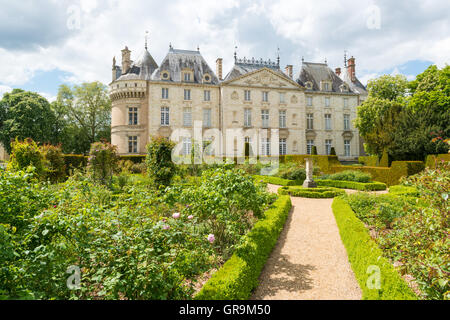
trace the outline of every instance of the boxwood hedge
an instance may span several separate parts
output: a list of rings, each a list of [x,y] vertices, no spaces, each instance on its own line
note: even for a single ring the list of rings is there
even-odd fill
[[[277,190],[280,195],[290,195],[295,197],[316,198],[332,198],[341,195],[345,194],[345,191],[337,188],[329,187],[308,188],[304,188],[300,186],[296,186],[292,187],[282,187]]]
[[[349,181],[335,180],[322,179],[318,179],[314,181],[316,182],[318,186],[325,186],[338,188],[351,189],[363,191],[375,191],[386,190],[387,188],[386,184],[385,183],[377,182],[373,182],[365,183]]]
[[[278,177],[272,176],[268,176],[254,175],[255,180],[262,181],[266,183],[268,183],[276,185],[287,186],[291,186],[302,185],[304,181],[300,180],[291,180],[285,179]]]
[[[289,196],[280,196],[271,207],[265,213],[264,218],[260,219],[246,236],[243,243],[235,252],[229,260],[207,281],[199,292],[195,297],[196,300],[244,300],[250,298],[252,290],[257,287],[259,276],[270,254],[278,239],[280,233],[283,228],[291,208],[291,201]]]

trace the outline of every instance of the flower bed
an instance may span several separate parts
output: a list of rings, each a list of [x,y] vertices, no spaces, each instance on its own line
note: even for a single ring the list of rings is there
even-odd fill
[[[252,291],[258,284],[258,278],[275,244],[288,216],[291,206],[291,199],[287,196],[281,196],[265,213],[263,219],[259,220],[245,238],[243,245],[239,247],[233,255],[211,278],[194,298],[200,300],[242,300],[249,299]]]
[[[333,198],[337,196],[345,194],[345,191],[337,188],[329,187],[305,188],[298,186],[292,187],[282,187],[277,190],[280,195],[290,195],[295,197],[316,198]]]

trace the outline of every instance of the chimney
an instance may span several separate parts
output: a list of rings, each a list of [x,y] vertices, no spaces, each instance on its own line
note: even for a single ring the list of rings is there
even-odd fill
[[[287,65],[285,68],[285,73],[288,77],[292,79],[293,77],[293,65]]]
[[[112,81],[115,81],[117,78],[117,72],[116,59],[114,56],[113,60],[112,69]]]
[[[348,64],[347,68],[348,74],[350,77],[352,82],[354,82],[356,81],[355,68],[355,58],[353,56],[349,59],[348,60]]]
[[[216,72],[217,76],[221,82],[223,80],[222,75],[223,75],[222,72],[222,66],[223,60],[222,58],[218,58],[216,61]]]
[[[128,72],[131,66],[131,52],[126,45],[125,49],[122,50],[122,73],[125,74]]]
[[[340,76],[341,72],[341,68],[336,68],[335,71],[336,75],[339,76]]]

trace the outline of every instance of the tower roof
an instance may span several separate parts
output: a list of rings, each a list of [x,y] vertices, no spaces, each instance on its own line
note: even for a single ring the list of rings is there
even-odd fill
[[[157,63],[155,61],[146,48],[136,62],[133,62],[129,70],[126,74],[122,74],[117,80],[151,80],[151,76],[158,67]]]

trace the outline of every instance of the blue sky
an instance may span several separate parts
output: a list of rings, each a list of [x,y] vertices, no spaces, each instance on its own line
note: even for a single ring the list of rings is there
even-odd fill
[[[298,72],[302,56],[307,61],[322,62],[326,59],[331,68],[342,67],[344,50],[355,57],[357,76],[364,84],[371,78],[384,74],[404,74],[408,79],[412,79],[432,64],[442,67],[449,62],[450,42],[449,1],[392,1],[384,0],[338,1],[308,0],[299,1],[287,0],[268,1],[230,0],[172,0],[168,2],[136,0],[123,1],[115,0],[28,0],[18,1],[0,0],[0,62],[0,95],[16,87],[38,92],[51,100],[55,99],[59,85],[65,83],[70,85],[88,81],[100,81],[106,84],[110,83],[112,59],[115,55],[119,65],[121,60],[120,50],[126,45],[132,50],[132,59],[136,60],[143,49],[145,31],[150,30],[149,50],[157,62],[161,62],[168,50],[169,42],[176,48],[195,49],[200,45],[200,50],[213,70],[216,58],[223,57],[225,73],[232,67],[235,45],[239,57],[251,57],[275,60],[279,47],[282,67],[288,64],[294,65],[294,74]]]

